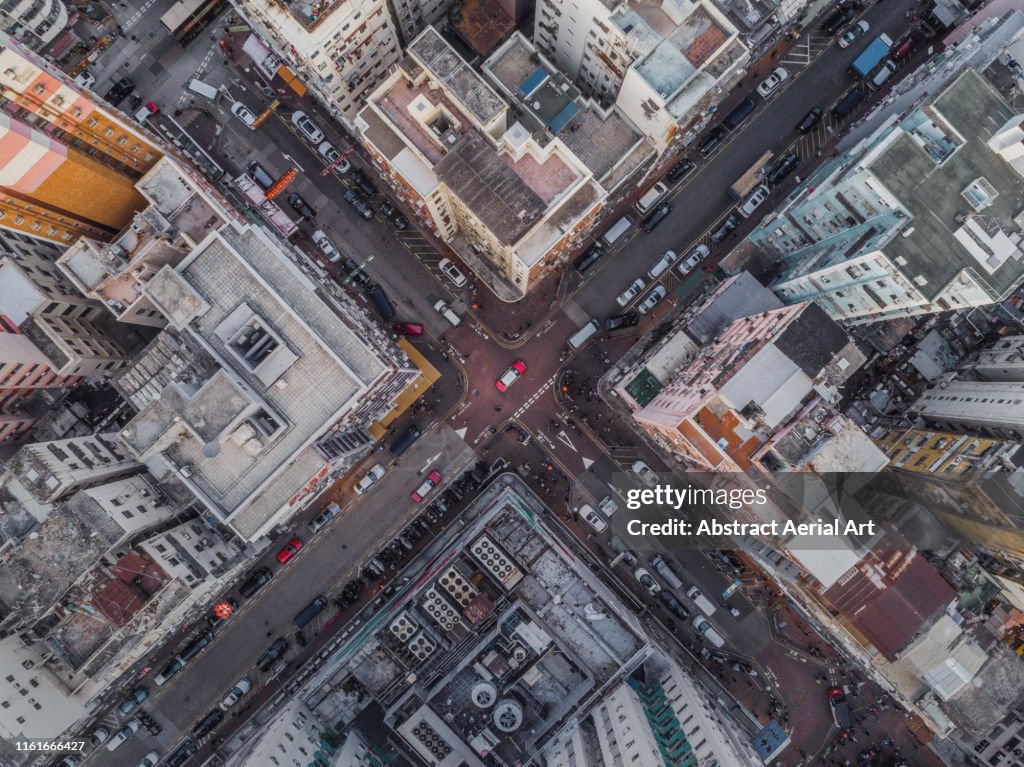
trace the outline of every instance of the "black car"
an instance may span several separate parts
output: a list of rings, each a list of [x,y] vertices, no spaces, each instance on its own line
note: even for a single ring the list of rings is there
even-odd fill
[[[819,107],[814,107],[809,111],[797,126],[796,130],[798,134],[805,134],[812,130],[821,120],[823,115],[823,109]]]
[[[377,189],[364,172],[357,168],[353,168],[349,175],[353,183],[358,187],[360,191],[368,197],[376,195]]]
[[[288,643],[286,639],[279,637],[272,644],[257,661],[257,667],[260,671],[265,672],[279,659],[284,655],[288,648]]]
[[[218,708],[210,711],[192,730],[192,736],[199,739],[210,733],[224,718],[224,712]]]
[[[643,220],[642,227],[647,232],[651,232],[668,216],[671,211],[671,207],[669,203],[665,202],[661,204]]]
[[[664,607],[672,613],[678,618],[685,621],[691,616],[689,611],[674,594],[665,588],[658,592],[658,597]]]
[[[724,219],[711,235],[711,241],[717,244],[725,240],[729,235],[735,231],[738,226],[739,221],[736,214],[730,214],[725,220]]]
[[[582,275],[598,262],[605,254],[604,249],[599,244],[594,244],[585,252],[582,258],[578,260],[574,267],[578,273]]]
[[[288,204],[299,214],[302,219],[309,220],[315,218],[316,213],[299,194],[294,192],[288,195],[287,200]]]
[[[199,652],[213,641],[213,635],[211,631],[207,630],[201,632],[186,645],[180,652],[178,657],[187,662],[196,656]]]
[[[344,198],[360,215],[365,220],[370,220],[373,216],[373,210],[363,195],[353,189],[345,191]]]
[[[135,90],[135,84],[129,77],[123,77],[114,84],[107,92],[104,98],[111,104],[116,106]]]
[[[408,221],[390,200],[386,200],[380,204],[380,209],[383,215],[390,220],[394,227],[398,230],[405,230],[408,226]]]
[[[710,154],[722,141],[727,135],[725,129],[720,125],[715,127],[698,147],[698,152],[703,156]]]
[[[357,262],[346,256],[342,262],[342,268],[349,276],[353,282],[362,287],[368,287],[372,281],[365,271],[361,269]]]
[[[611,331],[636,326],[639,321],[639,315],[637,311],[633,310],[623,314],[610,317],[605,320],[605,330]]]
[[[794,153],[789,153],[782,158],[769,172],[766,179],[772,184],[777,184],[792,172],[800,164],[800,159],[798,155]]]
[[[252,597],[264,586],[270,581],[273,576],[272,571],[266,567],[262,567],[255,572],[252,576],[241,585],[239,592],[242,597],[247,599]]]
[[[684,158],[671,167],[665,177],[672,182],[677,182],[689,174],[696,166],[691,160]]]
[[[828,35],[834,35],[855,16],[855,12],[853,8],[849,7],[840,7],[831,14],[823,23],[822,27]]]
[[[185,763],[197,750],[196,744],[190,740],[186,740],[171,754],[163,764],[163,767],[179,767]]]

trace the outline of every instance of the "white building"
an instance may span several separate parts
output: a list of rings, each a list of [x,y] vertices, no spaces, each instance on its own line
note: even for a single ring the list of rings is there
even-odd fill
[[[990,345],[978,350],[959,369],[970,372],[987,381],[1017,382],[1024,381],[1024,334],[1014,336],[1003,336]]]
[[[146,553],[169,575],[191,586],[205,580],[214,580],[224,574],[229,563],[238,551],[214,534],[198,520],[191,520],[173,528],[148,537],[138,544],[138,548]]]
[[[118,476],[141,471],[141,464],[127,453],[115,434],[107,433],[32,444],[22,447],[9,464],[9,469],[24,485],[28,487],[40,502],[53,502],[79,489],[103,483]]]
[[[535,41],[540,51],[549,57],[586,92],[606,104],[615,103],[662,150],[679,132],[704,117],[707,109],[723,97],[732,78],[741,74],[750,54],[733,23],[708,0],[665,0],[658,4],[621,0],[584,0],[567,5],[557,0],[540,0],[535,15]]]
[[[84,717],[88,710],[82,701],[67,695],[66,690],[52,678],[47,667],[41,663],[37,648],[26,646],[19,637],[12,635],[0,640],[0,666],[3,670],[0,680],[0,737],[8,743],[31,738],[49,738],[61,733]]]
[[[954,380],[929,389],[915,402],[911,409],[931,425],[955,432],[978,433],[985,436],[1001,438],[1024,439],[1024,382]]]

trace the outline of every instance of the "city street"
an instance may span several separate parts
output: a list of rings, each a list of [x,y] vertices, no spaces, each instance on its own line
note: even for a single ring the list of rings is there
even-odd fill
[[[521,305],[504,305],[472,279],[459,291],[438,272],[437,262],[451,255],[404,210],[411,226],[400,232],[378,210],[388,191],[357,149],[346,158],[369,176],[379,191],[370,198],[376,216],[367,222],[342,200],[353,179],[327,163],[296,131],[289,118],[297,108],[311,114],[336,148],[349,149],[350,139],[308,100],[289,99],[254,132],[228,112],[233,98],[259,113],[270,100],[245,66],[231,66],[215,42],[204,33],[184,49],[165,36],[152,3],[115,12],[128,38],[94,67],[100,93],[115,79],[129,72],[143,94],[166,110],[183,109],[177,120],[201,137],[207,152],[227,169],[226,182],[256,160],[276,179],[292,167],[300,172],[287,190],[299,192],[317,214],[312,222],[302,222],[296,246],[319,260],[328,275],[375,312],[348,272],[316,255],[311,236],[319,228],[386,291],[397,311],[394,320],[423,323],[427,334],[412,341],[446,372],[436,386],[444,396],[433,417],[416,420],[425,435],[366,496],[353,495],[350,480],[331,489],[264,555],[275,578],[217,630],[217,639],[162,688],[143,677],[124,681],[122,693],[141,682],[151,688],[145,709],[165,728],[157,739],[142,731],[115,752],[99,751],[85,763],[132,767],[150,749],[166,752],[197,723],[243,675],[255,684],[247,704],[228,715],[233,727],[290,678],[300,664],[291,618],[320,593],[331,599],[373,553],[420,510],[408,494],[433,467],[450,479],[481,456],[491,461],[502,456],[536,489],[560,521],[600,563],[614,559],[607,532],[598,534],[572,513],[581,502],[596,503],[637,459],[662,472],[670,469],[596,393],[598,380],[636,340],[673,313],[675,299],[664,301],[636,327],[610,336],[600,331],[579,350],[569,350],[567,341],[582,325],[623,311],[614,298],[638,275],[645,278],[644,296],[654,284],[644,276],[650,264],[669,248],[683,258],[698,242],[710,244],[709,233],[735,204],[726,190],[764,151],[798,153],[802,163],[765,204],[765,212],[829,151],[844,126],[828,116],[809,135],[798,137],[793,128],[813,106],[827,109],[855,84],[846,70],[860,48],[841,49],[814,29],[804,33],[775,61],[763,63],[721,107],[726,111],[777,65],[786,66],[791,78],[706,160],[689,151],[698,168],[671,191],[672,214],[651,234],[636,227],[582,280],[568,267],[560,291],[553,281]],[[747,573],[733,602],[740,615],[719,609],[713,620],[727,641],[728,656],[758,670],[760,682],[746,673],[721,683],[756,716],[775,712],[772,695],[792,712],[815,685],[818,672],[830,673],[834,665],[803,657],[778,625],[779,605],[765,594],[756,573]],[[697,647],[691,629],[674,624],[637,582],[629,565],[619,564],[608,574],[621,594],[654,617],[684,654]],[[705,553],[685,552],[672,558],[684,582],[697,586],[715,602],[736,576]],[[794,722],[794,741],[811,755],[824,750],[832,733],[824,701]],[[865,11],[873,35],[884,31],[895,39],[905,28],[909,0],[888,0]],[[287,669],[275,680],[253,669],[254,660],[279,636],[290,640]],[[313,637],[304,657],[345,627],[354,610],[341,618],[329,607],[306,632]],[[344,514],[313,538],[304,524],[331,499],[341,503]],[[186,81],[198,75],[231,96],[210,102],[183,93]],[[275,563],[274,555],[293,534],[302,537],[306,546],[286,566]],[[713,268],[751,225],[750,219],[722,245],[714,246],[705,267]],[[180,633],[151,664],[156,673],[194,630]],[[464,318],[456,328],[432,308],[441,298]],[[639,190],[603,218],[602,229],[623,216]],[[674,268],[659,280],[673,294],[686,279]],[[360,467],[364,468],[391,455],[374,453]],[[713,676],[721,662],[701,660]],[[525,369],[518,375],[504,376],[519,361]],[[112,727],[119,717],[109,712],[102,721]],[[393,424],[392,433],[406,425],[407,417]],[[763,687],[769,673],[777,684]]]

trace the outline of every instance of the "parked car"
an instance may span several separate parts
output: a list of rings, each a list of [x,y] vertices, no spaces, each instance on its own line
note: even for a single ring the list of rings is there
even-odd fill
[[[184,742],[174,750],[161,767],[180,767],[194,754],[197,749],[196,743],[189,739]]]
[[[335,263],[341,259],[341,253],[323,230],[316,230],[313,235],[313,241],[316,246],[331,263]]]
[[[351,281],[364,288],[370,285],[372,281],[366,272],[362,269],[358,263],[349,257],[344,257],[341,263],[342,270],[350,277]]]
[[[377,189],[368,176],[363,171],[358,168],[352,168],[349,174],[349,176],[352,181],[364,195],[371,198],[377,193]]]
[[[672,209],[670,203],[664,202],[656,207],[652,212],[645,217],[642,223],[642,228],[648,233],[652,231],[668,216]]]
[[[274,663],[284,655],[287,650],[289,645],[287,640],[282,637],[278,637],[271,645],[260,657],[256,664],[257,668],[262,672],[267,672]]]
[[[308,526],[311,532],[315,533],[327,525],[334,518],[341,514],[341,507],[335,503],[330,503],[321,513],[310,522]]]
[[[89,736],[89,743],[92,748],[97,748],[108,740],[110,736],[110,730],[106,727],[101,725],[93,729]]]
[[[643,279],[637,277],[629,287],[616,298],[617,303],[623,307],[629,304],[644,288],[646,284]]]
[[[777,184],[790,174],[800,164],[800,157],[795,153],[789,153],[779,160],[767,174],[767,181],[772,184]]]
[[[633,463],[631,467],[632,472],[643,482],[649,486],[653,487],[657,483],[658,479],[657,475],[645,462],[637,460]]]
[[[395,324],[393,327],[394,331],[397,335],[412,336],[421,336],[424,332],[424,327],[421,323],[401,322]]]
[[[619,510],[619,507],[610,494],[601,500],[598,505],[599,510],[607,516],[610,517]]]
[[[135,84],[129,77],[123,77],[116,82],[105,94],[104,99],[112,105],[116,106],[135,90]]]
[[[460,288],[466,284],[467,278],[450,259],[445,258],[438,262],[437,266],[441,272],[455,287]]]
[[[757,87],[758,94],[763,98],[767,98],[777,91],[781,86],[789,77],[789,73],[785,68],[780,66],[775,68]]]
[[[285,564],[293,558],[303,547],[303,541],[296,537],[292,539],[277,553],[276,558],[280,564]]]
[[[231,105],[230,109],[231,113],[246,125],[249,129],[254,129],[258,116],[245,106],[242,102],[236,101]]]
[[[201,739],[211,732],[224,720],[224,712],[218,708],[212,710],[192,729],[191,733],[194,738]]]
[[[106,744],[107,750],[114,751],[125,742],[135,735],[135,734],[141,727],[141,722],[137,719],[133,718],[126,723]]]
[[[124,700],[117,706],[117,712],[122,715],[128,715],[149,697],[148,691],[145,687],[139,686],[132,690]]]
[[[639,313],[635,310],[618,315],[610,317],[605,320],[605,330],[610,331],[636,326],[639,321]]]
[[[253,596],[272,579],[273,573],[268,567],[261,567],[252,574],[239,588],[239,592],[242,597],[247,599]]]
[[[137,767],[156,767],[160,759],[160,754],[156,751],[151,751],[144,756],[136,766]]]
[[[158,686],[162,686],[185,667],[186,662],[179,657],[175,657],[164,666],[162,670],[158,673],[154,679],[154,683]]]
[[[655,308],[667,294],[667,288],[663,285],[659,284],[652,289],[643,300],[638,303],[636,309],[641,314],[646,314]]]
[[[685,621],[689,618],[690,612],[682,603],[674,593],[664,589],[658,593],[658,598],[667,609],[678,618]]]
[[[916,30],[912,30],[910,34],[903,40],[896,45],[891,57],[892,62],[898,62],[909,56],[919,43],[924,40],[924,35],[920,32]]]
[[[810,110],[796,127],[797,133],[802,135],[809,132],[821,121],[823,114],[823,109],[816,106]]]
[[[323,132],[305,112],[301,111],[297,111],[292,114],[291,121],[305,139],[312,144],[317,145],[324,141],[325,137]]]
[[[870,27],[868,22],[864,20],[860,20],[843,34],[839,37],[838,42],[839,47],[845,49],[862,37],[866,34]]]
[[[336,170],[342,173],[348,173],[351,167],[349,162],[343,158],[341,152],[332,144],[328,141],[324,141],[318,147],[317,152],[326,160],[328,164],[333,165]]]
[[[716,229],[712,232],[711,237],[712,242],[718,244],[722,242],[732,233],[738,228],[738,217],[734,214],[730,214],[727,218],[722,221]]]
[[[693,249],[679,266],[678,269],[684,276],[697,267],[710,253],[710,248],[706,245],[702,243]]]
[[[364,220],[371,220],[373,217],[373,209],[365,197],[356,190],[350,189],[344,193],[344,200],[355,209]]]
[[[657,595],[662,589],[646,568],[639,568],[634,571],[634,576],[639,583],[652,595]]]
[[[829,35],[834,35],[855,17],[854,9],[847,7],[839,7],[830,15],[825,20],[822,25],[822,29]]]
[[[251,690],[252,686],[251,681],[246,677],[242,677],[228,692],[218,705],[221,709],[226,711],[236,704],[241,698]]]
[[[526,372],[527,367],[524,361],[520,359],[515,361],[496,382],[496,387],[500,392],[504,392]]]
[[[410,495],[413,501],[420,504],[442,480],[441,474],[436,471],[431,471],[424,480]]]
[[[583,504],[579,509],[579,516],[587,522],[596,532],[600,533],[606,530],[608,526],[607,522],[588,504]]]
[[[288,195],[287,200],[288,204],[299,214],[302,219],[311,220],[316,217],[316,213],[299,194],[293,192]]]
[[[764,184],[759,184],[743,202],[738,209],[740,215],[747,217],[751,216],[765,201],[769,195],[769,190],[768,186]]]
[[[385,475],[385,469],[383,465],[378,463],[371,467],[367,471],[355,485],[354,489],[357,494],[364,494],[368,489]]]
[[[864,98],[863,94],[858,88],[854,88],[847,93],[832,109],[833,116],[838,119],[844,119],[854,111]]]
[[[725,643],[723,638],[704,616],[697,616],[693,621],[693,625],[699,635],[706,641],[715,647],[722,648]]]
[[[714,128],[705,138],[698,147],[698,152],[703,156],[707,156],[723,141],[727,134],[723,127],[720,125]]]
[[[597,244],[593,244],[576,263],[574,267],[578,273],[582,275],[600,260],[604,256],[605,252],[603,248]]]
[[[672,166],[666,174],[666,178],[672,182],[677,182],[682,179],[695,169],[695,163],[685,157]]]
[[[392,224],[398,230],[404,230],[408,228],[408,221],[390,200],[384,200],[380,205],[381,212]]]

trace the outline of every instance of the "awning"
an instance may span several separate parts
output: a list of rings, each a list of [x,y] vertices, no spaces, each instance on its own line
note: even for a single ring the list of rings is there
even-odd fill
[[[78,38],[71,29],[66,30],[54,40],[46,50],[46,54],[54,59],[59,59],[78,42]]]
[[[277,72],[277,76],[281,78],[300,98],[306,95],[307,89],[299,79],[287,66],[281,65]]]

